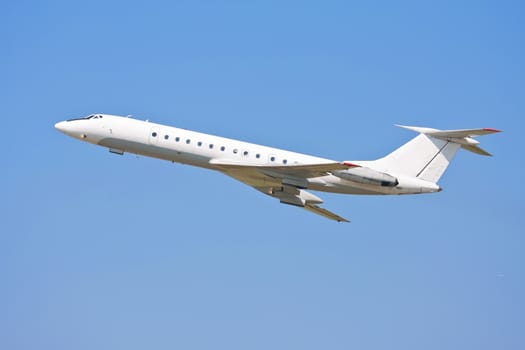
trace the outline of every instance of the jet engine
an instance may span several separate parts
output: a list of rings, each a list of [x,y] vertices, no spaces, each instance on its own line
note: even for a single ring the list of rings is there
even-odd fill
[[[331,174],[344,180],[346,180],[366,184],[387,187],[393,187],[397,186],[399,182],[398,182],[397,178],[388,174],[384,173],[364,167],[351,168],[351,169],[336,171]]]

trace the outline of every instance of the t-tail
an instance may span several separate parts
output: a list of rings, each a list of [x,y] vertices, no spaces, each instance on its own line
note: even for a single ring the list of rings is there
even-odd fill
[[[376,168],[380,168],[386,173],[413,177],[433,183],[437,183],[445,171],[455,155],[458,149],[462,148],[475,153],[486,156],[491,156],[491,154],[479,147],[479,143],[474,137],[500,132],[499,130],[487,128],[479,129],[451,130],[441,130],[430,128],[397,125],[397,126],[414,131],[419,132],[420,134],[388,155],[382,158],[372,162]]]

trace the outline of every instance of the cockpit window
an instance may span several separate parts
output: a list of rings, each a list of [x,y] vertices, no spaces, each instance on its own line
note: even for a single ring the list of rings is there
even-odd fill
[[[102,118],[102,116],[100,116],[92,114],[93,115],[90,115],[86,117],[78,118],[74,118],[66,120],[67,121],[84,120],[92,119],[93,118],[98,119],[99,117]]]

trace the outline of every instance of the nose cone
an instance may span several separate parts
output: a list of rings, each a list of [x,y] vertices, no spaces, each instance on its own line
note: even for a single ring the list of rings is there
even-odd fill
[[[60,131],[64,133],[66,132],[66,122],[64,121],[60,122],[59,122],[54,125],[55,128]]]
[[[93,128],[86,124],[84,120],[77,120],[68,120],[59,122],[54,125],[55,128],[68,136],[82,140],[89,141],[87,138],[87,133],[89,132],[93,135]]]

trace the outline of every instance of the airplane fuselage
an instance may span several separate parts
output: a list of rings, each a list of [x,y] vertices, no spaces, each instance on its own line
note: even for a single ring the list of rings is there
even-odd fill
[[[308,155],[236,140],[135,119],[98,113],[87,118],[72,119],[55,124],[56,128],[70,136],[86,142],[109,148],[112,153],[122,154],[126,152],[224,172],[222,167],[213,163],[215,159],[227,160],[234,163],[258,166],[289,166],[306,164],[333,163],[333,160]],[[331,174],[319,177],[310,178],[300,186],[317,191],[348,194],[410,194],[435,192],[440,190],[438,186],[423,180],[396,175],[397,182],[396,186],[384,186],[353,181]],[[281,181],[277,178],[273,184],[272,180],[247,177],[242,181],[254,187],[281,186]],[[368,163],[355,161],[350,163],[360,165]]]

